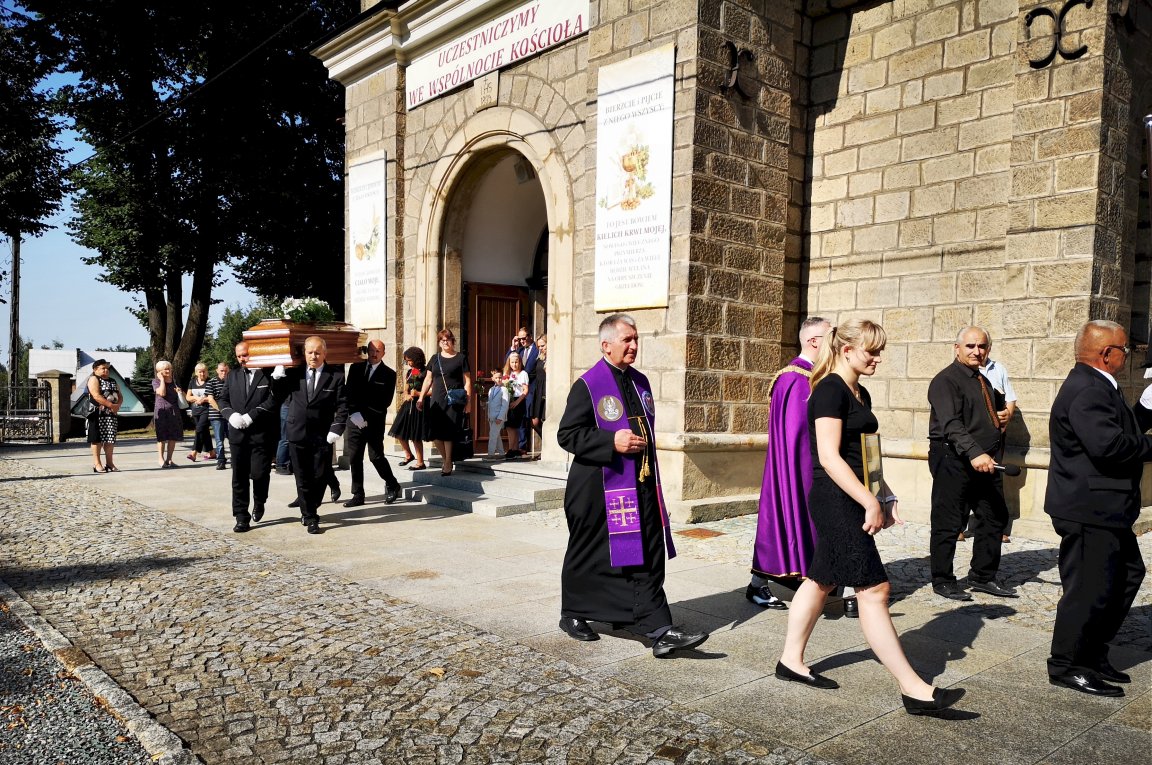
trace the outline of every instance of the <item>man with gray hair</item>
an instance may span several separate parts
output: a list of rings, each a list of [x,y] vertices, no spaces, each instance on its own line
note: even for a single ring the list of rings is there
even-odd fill
[[[598,329],[602,359],[580,377],[572,387],[558,432],[558,443],[575,456],[567,479],[564,506],[570,536],[562,571],[561,629],[575,640],[595,641],[600,638],[587,621],[601,622],[652,639],[652,654],[659,659],[702,644],[709,635],[673,626],[670,609],[664,592],[665,557],[675,557],[669,521],[664,509],[655,444],[655,405],[648,379],[633,368],[639,348],[635,321],[627,314],[612,314],[604,319]]]
[[[1008,510],[1003,496],[1002,479],[994,459],[1000,448],[1002,433],[994,391],[980,371],[991,345],[988,333],[982,327],[968,326],[960,332],[954,345],[955,360],[935,376],[929,386],[928,397],[931,408],[929,427],[929,468],[933,477],[930,544],[932,587],[937,595],[959,601],[972,600],[971,596],[957,580],[953,572],[953,563],[958,535],[970,506],[975,517],[973,552],[967,584],[972,590],[1001,597],[1017,597],[1016,591],[996,581],[1001,555],[1003,533],[1008,521]]]
[[[788,606],[771,592],[767,581],[772,580],[794,589],[805,575],[815,547],[816,531],[808,512],[807,496],[813,479],[807,414],[811,371],[821,342],[831,325],[823,317],[813,316],[802,322],[799,333],[800,354],[776,374],[769,387],[768,444],[762,483],[752,565],[752,578],[745,592],[746,599],[762,608],[782,610]],[[846,601],[846,609],[856,604]],[[855,610],[847,612],[850,617],[856,615]]]

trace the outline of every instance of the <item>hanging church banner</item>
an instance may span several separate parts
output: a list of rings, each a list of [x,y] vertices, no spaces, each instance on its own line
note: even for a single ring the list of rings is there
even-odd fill
[[[539,53],[583,34],[588,30],[589,0],[533,0],[491,20],[475,26],[466,33],[413,60],[406,70],[406,102],[410,109],[487,74]]]
[[[607,311],[668,306],[673,140],[675,46],[668,45],[599,69],[598,85],[595,243],[595,311]]]
[[[348,173],[348,270],[349,288],[348,292],[349,322],[360,327],[386,327],[386,156],[375,160],[351,166]]]

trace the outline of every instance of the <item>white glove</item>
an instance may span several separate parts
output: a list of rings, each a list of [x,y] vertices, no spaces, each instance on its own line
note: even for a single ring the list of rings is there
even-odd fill
[[[326,437],[327,443],[331,445],[335,444],[338,439],[339,441],[339,435],[333,432],[329,432]]]
[[[1149,385],[1144,391],[1139,399],[1139,403],[1146,408],[1152,409],[1152,385]]]
[[[366,427],[366,421],[358,411],[349,416],[349,422],[357,428],[362,429]]]
[[[281,379],[286,377],[286,371],[284,365],[277,365],[273,370],[271,376],[274,379]]]
[[[243,420],[243,415],[237,412],[234,412],[229,416],[228,421],[229,425],[238,430],[242,430],[246,427]]]
[[[253,421],[251,415],[246,413],[246,414],[241,415],[243,422],[242,428],[246,428],[252,425]]]

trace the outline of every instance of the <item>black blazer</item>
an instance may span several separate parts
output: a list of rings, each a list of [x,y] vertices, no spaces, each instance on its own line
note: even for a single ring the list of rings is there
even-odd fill
[[[379,364],[369,380],[366,375],[367,361],[351,364],[346,380],[346,387],[349,413],[359,412],[367,422],[375,426],[382,427],[388,410],[395,398],[396,392],[396,372],[384,363]]]
[[[281,401],[287,399],[288,405],[285,432],[287,441],[296,443],[323,441],[329,432],[340,435],[344,432],[348,410],[343,367],[326,364],[321,368],[314,395],[310,400],[307,389],[306,366],[293,367],[286,370],[286,376],[275,382],[276,398]]]
[[[231,370],[225,379],[217,403],[225,424],[233,413],[248,414],[253,420],[252,425],[242,431],[229,425],[227,430],[229,441],[234,444],[249,443],[255,444],[274,443],[279,440],[279,407],[273,396],[273,382],[268,372],[260,368],[253,370],[253,383],[246,388],[245,376],[249,370],[240,367]]]
[[[1141,406],[1129,407],[1122,394],[1096,368],[1078,362],[1063,383],[1053,404],[1049,424],[1051,455],[1044,511],[1057,518],[1098,526],[1129,527],[1135,522],[1141,506],[1139,489],[1144,463],[1152,458],[1152,438],[1143,433],[1152,423],[1152,411]]]

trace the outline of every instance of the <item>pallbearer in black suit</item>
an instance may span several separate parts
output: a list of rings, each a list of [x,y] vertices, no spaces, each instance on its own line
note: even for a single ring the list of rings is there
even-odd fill
[[[562,571],[561,629],[576,640],[588,641],[600,639],[586,621],[603,622],[652,639],[652,652],[658,659],[703,643],[709,634],[674,627],[664,590],[665,556],[674,557],[669,523],[661,497],[654,434],[654,400],[646,377],[632,368],[638,349],[638,334],[632,317],[615,313],[601,322],[599,336],[603,358],[573,384],[558,432],[558,443],[575,457],[568,476],[564,505],[570,536]]]
[[[248,343],[242,342],[234,346],[238,367],[230,371],[223,382],[217,402],[223,420],[227,421],[227,430],[232,453],[232,504],[235,521],[234,531],[239,533],[248,531],[252,520],[259,522],[263,516],[268,495],[271,462],[277,443],[279,431],[279,404],[274,401],[272,381],[264,369],[245,369],[249,356]],[[253,505],[249,513],[250,492]]]
[[[333,445],[343,433],[347,418],[344,368],[325,364],[327,352],[325,340],[317,335],[306,339],[304,346],[305,366],[288,369],[277,367],[273,374],[277,400],[288,399],[288,409],[285,433],[289,446],[303,523],[310,534],[321,534],[317,509],[322,500]]]
[[[1048,670],[1051,683],[1094,695],[1123,696],[1124,690],[1107,682],[1130,683],[1129,675],[1116,669],[1108,659],[1108,643],[1114,638],[1129,611],[1146,572],[1132,527],[1141,508],[1140,483],[1145,461],[1152,460],[1152,438],[1144,434],[1152,423],[1152,385],[1134,408],[1128,406],[1114,376],[1123,369],[1130,352],[1127,335],[1121,326],[1109,321],[1092,321],[1081,327],[1075,343],[1076,365],[1067,376],[1053,404],[1049,424],[1051,454],[1045,508],[1061,540],[1058,561],[1063,593],[1057,607]]]
[[[385,351],[384,342],[373,339],[367,346],[367,360],[351,365],[346,381],[349,415],[348,422],[352,426],[348,433],[347,444],[352,483],[352,497],[343,507],[356,507],[364,504],[364,453],[367,446],[369,460],[386,485],[385,503],[392,504],[400,495],[401,487],[384,455],[383,446],[386,413],[396,394],[396,372],[382,362]]]

